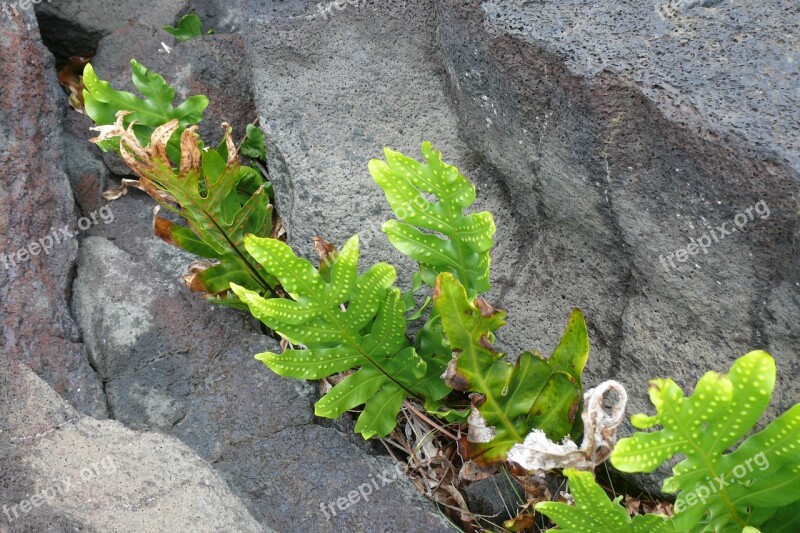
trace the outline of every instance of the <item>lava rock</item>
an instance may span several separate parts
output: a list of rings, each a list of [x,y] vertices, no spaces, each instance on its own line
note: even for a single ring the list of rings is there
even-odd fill
[[[136,430],[157,429],[182,439],[227,480],[260,522],[282,531],[293,530],[299,522],[309,531],[356,530],[438,530],[440,517],[404,477],[393,473],[391,460],[375,453],[352,435],[352,421],[345,434],[317,424],[312,410],[317,394],[312,384],[278,377],[253,358],[257,352],[280,351],[277,342],[259,332],[253,319],[243,313],[214,306],[187,291],[177,273],[191,258],[149,235],[150,227],[132,216],[135,203],[141,212],[149,213],[150,199],[135,192],[121,199],[130,205],[115,210],[115,223],[97,226],[81,243],[73,304],[90,356],[106,384],[109,408],[115,419]],[[345,505],[340,502],[365,484],[372,484],[368,495]],[[384,488],[387,472],[391,472],[390,488]],[[130,253],[113,244],[124,241]]]
[[[68,104],[56,81],[53,58],[40,41],[33,10],[20,10],[19,14],[0,17],[0,46],[15,53],[1,54],[0,65],[4,74],[0,84],[0,140],[4,148],[0,154],[0,285],[0,347],[12,360],[25,363],[81,412],[103,418],[106,413],[101,381],[90,365],[77,328],[69,312],[68,301],[72,274],[78,247],[74,234],[78,217],[63,162],[65,157],[61,125],[62,112]]]
[[[567,3],[477,2],[443,0],[438,11],[439,44],[464,139],[495,168],[514,201],[516,213],[529,223],[520,240],[520,255],[508,278],[514,280],[502,303],[509,310],[509,324],[499,335],[516,343],[553,344],[559,335],[560,309],[569,304],[584,309],[594,345],[584,381],[589,386],[612,377],[625,385],[630,395],[629,412],[653,412],[647,397],[647,380],[670,376],[689,391],[706,370],[726,371],[735,359],[753,349],[765,349],[775,357],[779,370],[778,391],[766,419],[771,419],[800,400],[800,386],[793,378],[800,366],[800,324],[788,317],[800,314],[800,231],[798,206],[800,112],[795,104],[799,76],[790,58],[796,55],[796,36],[798,13],[788,1],[769,7],[733,4],[697,5],[682,14],[660,8],[659,2]]]
[[[93,53],[101,39],[119,28],[135,24],[157,30],[166,25],[175,26],[178,14],[187,8],[188,0],[148,0],[144,1],[124,0],[100,4],[91,0],[74,0],[66,1],[40,0],[36,6],[36,14],[42,29],[42,37],[46,46],[57,53],[59,60],[74,56],[87,56]]]
[[[176,530],[231,531],[270,531],[258,524],[220,476],[188,447],[175,438],[158,433],[140,433],[126,428],[117,421],[100,421],[78,413],[23,364],[10,362],[5,354],[0,353],[0,420],[4,421],[0,441],[0,495],[4,504],[0,525],[3,530],[26,531],[107,531],[111,528],[118,531],[154,531],[168,527]]]

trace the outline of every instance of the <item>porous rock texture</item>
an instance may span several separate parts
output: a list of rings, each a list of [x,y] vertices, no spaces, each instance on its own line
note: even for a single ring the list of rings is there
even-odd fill
[[[64,397],[83,412],[100,417],[104,416],[105,408],[100,381],[90,366],[76,326],[68,310],[71,271],[77,252],[77,240],[65,236],[75,231],[76,211],[62,161],[64,157],[61,126],[63,98],[53,74],[53,58],[39,41],[36,19],[30,11],[0,18],[0,42],[3,50],[15,52],[0,54],[0,66],[5,74],[0,82],[0,246],[0,348],[13,360],[25,363]],[[31,251],[18,252],[33,242],[37,244]],[[41,251],[47,245],[48,253]]]
[[[3,507],[0,525],[1,531],[107,531],[134,532],[163,530],[166,525],[173,531],[232,531],[255,532],[265,531],[215,470],[192,450],[175,438],[155,432],[140,433],[112,420],[101,421],[78,413],[24,364],[10,361],[0,352],[0,482]]]
[[[416,156],[419,141],[428,139],[479,186],[478,209],[494,209],[498,232],[489,301],[509,311],[509,322],[498,338],[512,355],[529,348],[551,351],[561,334],[570,308],[578,305],[587,316],[593,347],[585,381],[588,386],[610,377],[622,381],[632,393],[632,411],[647,409],[646,383],[651,377],[672,376],[688,387],[707,369],[725,370],[735,358],[755,348],[767,348],[777,360],[782,376],[771,414],[782,411],[800,398],[794,379],[800,348],[798,317],[798,96],[796,26],[800,16],[791,2],[745,5],[720,2],[711,7],[645,2],[507,2],[399,0],[332,4],[326,12],[313,3],[289,2],[262,7],[252,1],[245,10],[252,18],[245,32],[255,78],[256,101],[262,122],[267,125],[272,178],[291,242],[310,256],[310,238],[319,234],[339,244],[355,232],[370,243],[363,261],[389,260],[406,266],[375,232],[390,213],[365,166],[384,144]],[[673,253],[708,233],[711,245],[681,264]],[[719,225],[734,228],[734,217],[750,208],[754,216],[739,230],[720,238]],[[770,211],[755,212],[760,200]]]
[[[101,39],[122,27],[137,25],[146,27],[155,31],[167,25],[175,26],[179,15],[188,5],[188,0],[121,0],[113,2],[99,2],[95,0],[42,0],[37,2],[35,9],[42,28],[41,33],[44,43],[62,59],[72,56],[89,56],[94,52]]]
[[[64,238],[46,254],[40,252],[26,261],[17,260],[0,270],[0,289],[2,296],[2,340],[0,360],[0,531],[156,531],[166,524],[176,531],[205,530],[264,531],[226,481],[190,448],[176,438],[152,432],[142,433],[124,428],[118,421],[98,420],[108,416],[101,378],[91,367],[76,325],[69,312],[71,281],[78,245],[74,238]],[[64,166],[60,115],[67,102],[55,83],[52,57],[39,40],[36,20],[31,10],[0,20],[0,38],[4,49],[15,53],[2,55],[0,62],[7,76],[1,84],[0,105],[3,147],[0,183],[2,202],[2,251],[9,254],[50,233],[50,227],[68,224],[73,231],[77,215]]]
[[[560,317],[552,311],[566,303],[580,306],[588,317],[595,345],[587,385],[604,377],[618,379],[631,391],[631,412],[647,409],[646,381],[665,375],[690,388],[706,369],[726,370],[735,358],[761,347],[776,357],[780,377],[770,416],[784,411],[800,399],[800,389],[794,377],[800,367],[800,322],[800,292],[798,204],[800,111],[796,105],[800,80],[796,66],[800,12],[794,2],[783,1],[765,5],[719,2],[710,7],[693,2],[662,4],[660,0],[629,2],[469,2],[445,0],[440,3],[438,37],[463,139],[497,169],[497,177],[507,186],[518,218],[526,223],[523,246],[516,265],[497,265],[514,273],[515,286],[504,302],[512,321],[502,338],[513,332],[517,343],[526,343],[532,331],[540,333],[547,344],[556,339]],[[704,237],[711,244],[692,255],[675,253]]]
[[[414,266],[389,246],[379,228],[391,214],[366,165],[386,145],[417,157],[420,141],[429,140],[479,186],[476,209],[493,211],[498,228],[489,301],[509,311],[509,324],[499,332],[499,344],[511,354],[535,347],[547,355],[556,345],[573,305],[587,316],[593,348],[584,381],[587,387],[613,377],[628,387],[632,411],[647,410],[646,379],[668,375],[689,388],[706,369],[725,370],[738,355],[763,347],[776,357],[781,375],[770,418],[800,399],[794,379],[800,363],[798,240],[798,151],[797,8],[788,0],[763,5],[675,0],[550,2],[452,0],[175,2],[146,5],[54,1],[38,8],[50,46],[63,56],[98,45],[93,63],[102,78],[131,91],[128,60],[134,57],[176,86],[181,99],[201,91],[212,99],[202,134],[219,136],[218,122],[229,121],[239,131],[257,115],[268,134],[269,168],[290,243],[310,259],[317,234],[340,245],[355,232],[362,238],[362,269],[383,259],[399,267],[399,283],[408,285]],[[437,512],[404,478],[382,486],[392,461],[352,434],[352,421],[325,423],[313,417],[314,385],[276,377],[251,356],[278,346],[244,314],[211,306],[186,290],[179,280],[192,258],[151,236],[152,200],[135,191],[108,205],[114,214],[52,250],[0,272],[2,303],[0,378],[0,503],[17,504],[52,485],[59,464],[72,473],[112,455],[118,473],[92,479],[92,495],[83,488],[14,522],[0,513],[0,528],[105,530],[119,522],[141,530],[156,522],[174,530],[385,531],[445,531]],[[53,61],[40,42],[31,10],[0,21],[2,55],[0,227],[6,254],[105,205],[99,193],[128,170],[87,143],[89,121],[70,112],[54,81]],[[192,9],[218,34],[180,44],[159,29]],[[761,201],[770,209],[723,238],[716,228]],[[335,502],[375,479],[381,487],[341,512]],[[712,232],[720,238],[682,263],[674,252]]]
[[[354,232],[362,239],[362,268],[382,259],[398,266],[400,283],[408,283],[414,266],[391,249],[378,229],[391,213],[367,171],[367,162],[385,145],[417,157],[419,142],[429,140],[479,186],[476,208],[493,210],[498,227],[489,302],[508,311],[508,324],[498,333],[498,343],[513,356],[532,347],[548,355],[558,342],[571,307],[582,308],[590,330],[592,352],[583,382],[589,387],[611,377],[630,390],[630,412],[652,411],[646,393],[648,379],[670,376],[689,390],[706,370],[725,371],[738,356],[762,347],[776,358],[780,377],[768,420],[800,400],[800,389],[794,377],[800,369],[799,166],[798,7],[789,0],[762,4],[723,2],[601,1],[370,0],[355,2],[245,2],[245,36],[254,74],[256,100],[261,122],[267,126],[271,175],[291,244],[308,257],[312,256],[311,238],[318,234],[339,245]]]
[[[3,366],[0,390],[4,394],[0,440],[1,504],[18,505],[51,486],[57,463],[77,475],[111,455],[118,472],[93,478],[91,488],[81,486],[63,499],[22,515],[0,516],[0,530],[81,529],[87,530],[266,531],[448,531],[435,506],[418,494],[406,477],[397,475],[390,458],[352,433],[353,422],[321,423],[312,414],[317,395],[314,385],[277,377],[252,357],[258,352],[280,350],[247,314],[213,306],[184,288],[181,277],[192,257],[152,236],[152,199],[136,191],[108,204],[101,198],[103,188],[117,183],[88,139],[90,122],[70,110],[56,86],[52,60],[38,41],[35,18],[28,12],[9,38],[30,40],[18,45],[34,58],[23,65],[46,90],[4,92],[5,107],[20,99],[3,124],[32,125],[25,138],[32,145],[29,159],[11,150],[2,184],[13,192],[4,211],[9,249],[25,245],[43,226],[61,218],[74,225],[77,217],[95,215],[98,221],[61,246],[61,252],[2,274],[4,342],[11,361]],[[213,101],[206,114],[210,135],[220,135],[219,122],[227,119],[240,131],[255,117],[248,69],[240,67],[244,57],[239,36],[219,34],[174,47],[172,54],[162,56],[154,29],[131,23],[102,39],[94,61],[101,76],[129,90],[130,57],[144,58],[187,96],[202,91]],[[236,22],[234,8],[217,9],[209,3],[206,12]],[[56,320],[29,303],[32,291]],[[31,337],[27,344],[50,342],[54,347],[18,344],[15,339]],[[36,410],[55,402],[57,416]],[[57,388],[73,407],[58,401],[52,388]],[[35,269],[46,269],[58,283],[52,283]],[[76,370],[64,377],[71,364],[84,372],[86,384]],[[23,135],[6,135],[12,147]],[[71,352],[61,347],[61,337],[69,339]],[[85,415],[115,420],[99,422]]]

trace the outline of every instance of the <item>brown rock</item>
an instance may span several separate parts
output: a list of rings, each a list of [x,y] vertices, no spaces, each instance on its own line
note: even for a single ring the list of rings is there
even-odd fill
[[[89,364],[77,328],[68,311],[71,276],[77,250],[77,240],[56,229],[58,237],[53,236],[54,228],[65,228],[70,233],[76,229],[76,212],[68,180],[63,170],[63,152],[60,126],[63,108],[68,104],[56,83],[53,58],[40,41],[37,23],[32,11],[20,11],[0,18],[0,45],[4,52],[0,56],[0,137],[4,146],[0,156],[0,271],[0,350],[5,350],[12,360],[24,362],[66,399],[84,413],[105,417],[105,401],[100,380]]]

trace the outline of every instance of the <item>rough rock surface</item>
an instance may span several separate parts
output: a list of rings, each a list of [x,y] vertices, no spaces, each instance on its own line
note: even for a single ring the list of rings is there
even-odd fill
[[[11,362],[0,352],[0,478],[2,509],[0,516],[0,531],[158,531],[167,525],[173,531],[265,531],[217,473],[191,449],[176,439],[159,433],[140,433],[126,428],[117,421],[101,421],[79,414],[25,365]]]
[[[43,41],[50,48],[57,51],[60,59],[75,55],[87,56],[93,53],[101,39],[119,28],[135,24],[157,30],[166,25],[174,26],[177,22],[178,14],[185,10],[188,4],[187,0],[127,0],[99,3],[93,0],[72,0],[66,1],[49,0],[40,2],[36,8],[36,13],[41,23]]]
[[[143,9],[125,1],[102,11],[84,9],[40,20],[60,20],[63,50],[81,39],[100,46],[94,64],[102,77],[130,90],[129,59],[133,56],[177,86],[180,98],[200,92],[211,97],[204,133],[216,136],[221,119],[242,127],[254,117],[249,86],[254,85],[258,114],[268,132],[270,171],[291,244],[310,257],[315,234],[340,244],[353,233],[361,234],[364,266],[383,259],[400,266],[400,283],[408,282],[414,265],[389,247],[379,228],[390,212],[366,165],[386,145],[417,156],[420,141],[429,140],[480,187],[478,208],[494,211],[498,228],[490,302],[510,311],[499,341],[511,354],[532,347],[548,353],[560,337],[571,306],[580,306],[587,315],[593,344],[586,385],[614,377],[629,387],[633,411],[647,410],[645,380],[667,374],[688,387],[708,368],[722,370],[747,350],[764,346],[777,358],[782,376],[772,414],[800,400],[794,377],[800,364],[797,117],[796,12],[787,0],[770,7],[719,2],[600,2],[587,14],[584,2],[401,0],[335,3],[303,1],[203,3],[196,5],[205,25],[233,32],[244,22],[243,37],[220,34],[178,45],[159,29],[188,8],[180,1]],[[83,457],[98,465],[110,447],[129,478],[98,480],[101,494],[84,513],[74,503],[96,497],[80,492],[29,517],[30,528],[105,529],[112,515],[133,516],[124,501],[142,504],[135,521],[165,517],[177,528],[190,513],[173,515],[184,504],[209,529],[251,529],[254,521],[281,530],[445,531],[434,509],[403,479],[381,485],[391,463],[351,433],[313,418],[314,386],[279,378],[251,358],[254,353],[276,347],[243,314],[211,307],[186,291],[178,280],[189,258],[151,236],[151,200],[134,192],[110,205],[115,219],[82,232],[78,264],[76,239],[12,268],[0,267],[2,351],[10,356],[0,375],[5,404],[0,405],[1,503],[22,501],[48,486],[58,464],[80,473]],[[0,85],[0,139],[3,143],[0,224],[6,254],[78,217],[68,183],[83,214],[104,205],[99,195],[108,177],[83,141],[87,121],[70,117],[65,127],[74,136],[61,140],[58,90],[31,13],[0,22],[2,48],[21,50],[0,60],[6,78]],[[660,261],[762,200],[771,210],[673,268]],[[375,479],[381,487],[343,512],[335,508],[336,501]],[[81,412],[118,420],[99,422],[74,413],[26,370],[27,365]],[[214,499],[214,516],[196,507],[198,498]],[[146,502],[154,482],[164,506]],[[55,429],[62,428],[9,447],[5,442]],[[159,53],[161,40],[174,47],[172,54]],[[116,501],[113,488],[131,491]],[[335,517],[320,510],[333,503]]]
[[[107,415],[135,432],[143,431],[141,439],[174,441],[158,434],[174,435],[201,457],[196,463],[177,463],[186,471],[178,481],[199,479],[210,469],[234,491],[235,497],[262,526],[285,531],[379,530],[446,531],[434,506],[419,495],[405,477],[397,476],[389,459],[352,433],[352,421],[321,426],[312,413],[316,394],[313,385],[279,378],[252,358],[256,352],[279,349],[274,341],[260,333],[255,322],[242,313],[214,307],[186,290],[179,278],[192,258],[151,235],[152,199],[135,191],[107,205],[99,194],[113,179],[98,166],[97,150],[87,143],[89,121],[72,113],[64,126],[69,151],[63,161],[82,215],[104,206],[111,211],[79,235],[80,252],[64,293],[76,319],[75,338],[82,341],[80,359],[90,371]],[[242,42],[236,35],[213,35],[174,47],[172,54],[158,53],[159,37],[151,27],[134,24],[117,29],[101,41],[94,63],[98,73],[116,86],[131,90],[129,60],[133,56],[174,83],[182,96],[206,93],[213,104],[206,113],[207,133],[219,138],[222,119],[233,123],[239,134],[255,116],[248,69],[242,68]],[[153,490],[171,493],[170,470],[160,469],[155,461],[145,462],[137,480],[149,475]],[[102,527],[109,515],[93,510],[90,523],[84,514],[74,521],[85,528]],[[87,435],[86,447],[121,438],[93,432]],[[198,522],[201,530],[239,530],[237,526]],[[235,6],[205,15],[235,19]],[[69,206],[72,202],[63,170],[57,174]],[[66,263],[58,265],[63,276],[73,268],[75,248]],[[47,479],[48,471],[31,472],[32,483]],[[3,461],[3,468],[21,476],[28,475]],[[164,523],[183,529],[181,516]],[[51,515],[71,517],[68,506]],[[372,491],[364,498],[357,492],[360,486]],[[22,480],[12,485],[28,495]],[[14,309],[6,317],[15,318],[21,315]],[[173,452],[166,460],[178,462]],[[32,184],[30,180],[19,185],[22,189]],[[136,490],[134,481],[125,489]]]
[[[101,208],[105,201],[101,194],[111,186],[109,179],[110,171],[103,161],[101,153],[94,144],[88,141],[94,134],[90,129],[94,124],[88,117],[82,114],[67,110],[63,125],[64,161],[65,170],[71,186],[75,202],[81,214],[86,215]]]
[[[254,353],[279,350],[277,343],[259,332],[254,321],[241,313],[214,307],[188,292],[179,280],[179,274],[191,258],[149,235],[150,199],[134,193],[113,204],[115,223],[94,228],[109,237],[89,236],[81,242],[73,304],[87,348],[106,385],[109,408],[115,419],[134,429],[157,429],[175,435],[193,448],[235,487],[260,521],[282,531],[293,531],[300,522],[310,531],[355,530],[376,526],[380,530],[422,531],[438,525],[438,517],[404,478],[394,483],[392,489],[377,490],[348,511],[326,519],[319,504],[333,502],[392,467],[387,457],[378,457],[354,437],[316,423],[311,406],[317,397],[313,385],[280,378],[252,358]]]
[[[653,377],[671,376],[689,389],[706,369],[726,370],[735,358],[757,347],[769,350],[779,363],[780,379],[770,417],[800,400],[800,389],[793,377],[800,367],[800,302],[798,179],[798,89],[796,28],[800,14],[788,0],[769,7],[753,5],[635,2],[558,2],[399,1],[329,4],[327,12],[311,1],[246,5],[251,18],[244,31],[253,68],[258,112],[269,129],[270,167],[291,243],[311,257],[310,238],[319,234],[339,244],[355,232],[366,242],[365,264],[383,260],[401,266],[400,281],[410,278],[409,262],[390,249],[378,228],[390,212],[365,168],[384,144],[417,156],[419,142],[428,139],[480,186],[478,208],[493,209],[499,229],[489,301],[509,311],[509,323],[499,334],[499,342],[513,354],[533,347],[547,353],[557,344],[570,308],[578,305],[587,316],[593,348],[585,379],[588,386],[611,377],[624,383],[631,394],[630,412],[649,410],[645,382]],[[737,229],[733,219],[741,213],[748,220]]]
[[[49,252],[0,268],[0,300],[2,304],[2,341],[0,353],[0,531],[142,531],[162,529],[165,524],[178,531],[199,530],[265,531],[221,476],[185,444],[163,434],[133,432],[117,422],[96,420],[108,415],[100,377],[93,370],[68,306],[78,245],[77,238],[66,238],[55,244]],[[0,229],[3,253],[14,252],[47,235],[52,227],[68,224],[72,232],[78,217],[64,167],[79,174],[82,170],[70,164],[62,146],[61,115],[68,104],[55,83],[53,59],[40,43],[33,11],[0,20],[0,39],[4,50],[14,50],[14,54],[4,54],[0,62],[7,77],[0,87],[0,141],[4,147],[2,154]],[[87,188],[83,198],[97,205],[100,186]],[[102,181],[103,172],[89,164],[89,173],[100,172],[89,180]]]
[[[78,247],[76,239],[65,236],[59,228],[55,240],[52,229],[67,226],[67,232],[75,232],[76,212],[69,182],[64,172],[61,120],[65,100],[53,75],[53,60],[38,38],[36,20],[31,10],[16,16],[0,17],[0,44],[3,50],[16,50],[12,53],[0,53],[0,67],[4,73],[0,88],[0,205],[0,278],[0,347],[12,360],[24,362],[57,391],[81,411],[100,417],[105,416],[105,403],[100,383],[89,364],[76,327],[68,310],[71,273]],[[48,254],[42,251],[43,245],[48,247]]]
[[[500,266],[518,274],[504,301],[512,319],[508,332],[558,331],[553,309],[568,303],[583,307],[591,324],[595,350],[609,353],[609,366],[604,359],[590,361],[590,377],[618,379],[629,388],[633,413],[648,408],[645,382],[655,376],[671,376],[688,387],[707,369],[725,370],[736,357],[756,348],[768,349],[778,361],[781,382],[770,413],[782,412],[800,399],[800,389],[793,378],[800,364],[800,323],[789,318],[800,311],[797,138],[800,122],[796,105],[798,74],[788,64],[797,51],[791,36],[800,14],[783,1],[762,14],[763,6],[721,3],[710,9],[695,7],[680,15],[655,15],[654,2],[597,3],[589,14],[577,2],[532,4],[444,0],[439,11],[439,41],[465,140],[496,168],[527,228],[516,265]],[[673,254],[705,236],[710,244],[683,263]],[[726,237],[717,228],[724,223],[729,232],[740,212],[747,222]],[[767,205],[759,211],[752,209],[760,201]]]

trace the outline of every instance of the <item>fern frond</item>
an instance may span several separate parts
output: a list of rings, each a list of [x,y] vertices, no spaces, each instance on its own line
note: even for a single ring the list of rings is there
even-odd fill
[[[296,256],[289,246],[277,240],[249,236],[244,239],[247,250],[266,270],[277,278],[291,299],[265,299],[255,292],[233,284],[233,291],[249,306],[251,313],[268,327],[301,348],[285,350],[282,354],[264,353],[256,357],[279,375],[300,379],[319,379],[357,367],[357,371],[336,385],[315,406],[316,415],[334,419],[348,410],[365,404],[355,429],[366,438],[386,435],[396,426],[396,418],[405,397],[436,401],[451,391],[428,366],[431,361],[422,359],[409,344],[406,334],[405,308],[399,289],[393,286],[396,275],[394,267],[379,262],[361,276],[357,276],[358,238],[353,236],[334,257],[332,266],[326,268],[324,277],[310,262]]]
[[[794,406],[761,431],[750,436],[733,451],[727,451],[750,432],[767,407],[775,384],[776,370],[773,358],[764,351],[753,351],[737,360],[727,374],[708,372],[698,382],[692,396],[686,397],[678,385],[669,379],[651,380],[650,398],[657,412],[654,416],[634,415],[630,422],[639,429],[662,428],[649,432],[639,432],[619,442],[611,457],[612,465],[625,472],[651,472],[676,453],[686,457],[673,468],[673,476],[664,481],[664,492],[677,493],[675,523],[681,531],[739,531],[746,526],[759,528],[782,507],[792,504],[796,509],[800,495],[800,403]]]
[[[175,108],[172,104],[177,92],[158,74],[150,71],[135,60],[131,60],[132,74],[132,81],[144,98],[140,98],[131,93],[114,89],[109,82],[99,78],[90,63],[86,65],[83,73],[85,113],[98,125],[111,125],[115,123],[117,115],[121,110],[129,112],[125,119],[125,127],[134,124],[133,130],[142,145],[148,145],[153,131],[158,127],[174,119],[178,122],[177,134],[168,145],[168,152],[172,161],[176,163],[180,160],[179,138],[185,128],[199,123],[202,119],[204,110],[208,105],[208,98],[202,95],[192,96]],[[108,138],[98,145],[104,150],[119,151],[119,138]]]
[[[574,506],[558,502],[542,502],[537,504],[535,509],[548,517],[559,526],[559,531],[566,533],[672,533],[676,532],[674,525],[663,516],[654,514],[638,515],[632,518],[628,514],[627,510],[620,503],[621,495],[611,501],[603,489],[596,483],[593,474],[572,469],[565,469],[564,474],[569,480],[569,489],[574,501]]]
[[[443,273],[437,278],[434,294],[435,309],[439,314],[453,354],[444,377],[447,383],[457,390],[481,393],[481,401],[476,407],[487,427],[487,434],[479,439],[468,439],[467,456],[482,462],[504,461],[506,452],[516,443],[521,442],[532,429],[542,429],[552,441],[558,441],[569,434],[579,412],[582,396],[580,376],[589,352],[588,336],[582,314],[576,309],[573,313],[565,335],[551,358],[547,360],[535,352],[524,352],[513,366],[504,360],[504,354],[494,351],[492,344],[495,331],[504,324],[505,313],[494,309],[481,299],[469,300],[465,288],[450,273]]]
[[[225,139],[227,161],[214,149],[201,150],[193,126],[183,131],[180,140],[181,166],[174,170],[168,155],[168,141],[180,126],[176,118],[154,129],[148,146],[142,146],[134,131],[135,124],[124,125],[125,112],[120,112],[115,125],[101,128],[102,135],[92,140],[99,144],[111,138],[119,139],[120,155],[140,179],[127,182],[146,192],[164,208],[179,215],[187,221],[189,228],[178,225],[158,216],[154,217],[154,230],[161,238],[186,250],[214,261],[204,263],[185,279],[190,288],[204,292],[217,303],[236,305],[226,294],[233,282],[264,294],[274,294],[275,280],[247,253],[243,242],[246,234],[269,236],[272,232],[272,210],[266,190],[262,185],[251,194],[241,192],[238,188],[242,173],[230,130],[226,130]]]
[[[476,196],[475,186],[454,167],[442,161],[440,152],[432,148],[428,141],[422,144],[422,152],[428,163],[423,164],[398,152],[385,148],[385,162],[374,159],[369,162],[369,170],[374,180],[383,190],[387,200],[398,219],[387,221],[382,228],[394,247],[420,263],[423,280],[432,287],[436,277],[440,272],[450,272],[464,285],[472,296],[489,291],[490,250],[496,228],[491,213],[464,214],[464,210],[472,205]],[[432,195],[436,201],[428,200]]]

